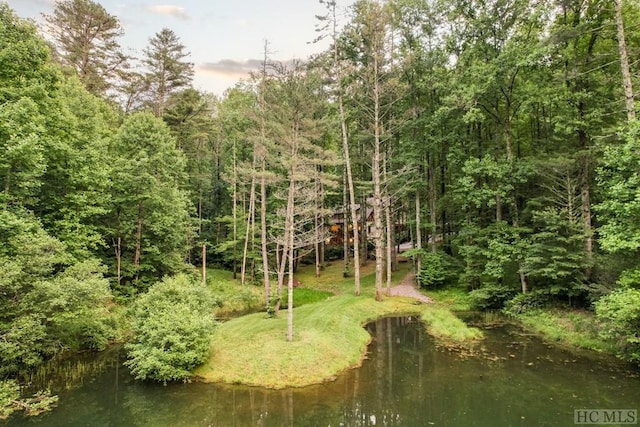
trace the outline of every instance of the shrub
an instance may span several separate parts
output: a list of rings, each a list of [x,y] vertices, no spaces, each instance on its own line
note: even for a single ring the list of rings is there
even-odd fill
[[[330,245],[325,248],[325,258],[328,260],[335,260],[339,259],[344,258],[344,250],[343,246],[339,245]]]
[[[634,268],[632,269],[626,270],[622,272],[620,277],[618,283],[621,287],[628,288],[633,288],[637,289],[640,288],[640,268]]]
[[[618,355],[629,361],[640,362],[640,290],[629,288],[617,290],[602,298],[595,304],[596,316],[601,323],[600,336],[611,342],[617,349]]]
[[[48,274],[30,275],[24,268],[21,260],[11,261],[0,255],[0,293],[9,296],[0,302],[0,310],[3,314],[0,324],[0,376],[11,375],[34,368],[61,350],[102,349],[115,337],[118,325],[112,312],[111,297],[108,281],[102,277],[103,267],[95,260],[88,260],[71,265],[62,271]],[[38,258],[37,262],[46,263],[46,255],[38,254],[33,258]]]
[[[487,285],[483,287],[472,291],[469,293],[472,309],[480,310],[501,309],[504,305],[506,301],[514,297],[516,293],[515,290],[504,286],[496,285]]]
[[[15,403],[18,399],[20,394],[20,388],[16,380],[5,380],[0,382],[0,420],[6,419],[10,415],[16,410]]]
[[[422,256],[421,269],[417,276],[418,283],[423,287],[430,288],[439,287],[453,282],[458,278],[457,270],[450,256],[444,253],[440,252],[435,253],[431,252],[422,251]]]
[[[190,377],[193,369],[207,360],[212,330],[216,323],[211,312],[216,303],[207,287],[183,274],[173,277],[169,277],[151,287],[148,293],[141,296],[136,300],[131,309],[133,338],[125,347],[130,355],[126,364],[136,379],[161,381],[165,384],[170,381],[187,381]]]
[[[520,293],[509,300],[505,302],[503,311],[508,314],[513,315],[517,315],[531,310],[540,308],[544,306],[548,300],[548,294],[535,291],[527,293]]]
[[[0,380],[0,420],[5,420],[14,412],[22,410],[27,416],[36,416],[44,412],[50,411],[54,405],[58,402],[58,396],[52,396],[49,390],[40,391],[31,397],[20,397],[20,387],[17,381],[12,378],[7,380]]]

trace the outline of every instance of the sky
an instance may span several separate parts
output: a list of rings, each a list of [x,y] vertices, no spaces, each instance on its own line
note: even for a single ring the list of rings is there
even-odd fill
[[[108,13],[117,17],[124,30],[124,35],[119,41],[125,52],[133,56],[142,57],[142,51],[148,44],[149,39],[166,27],[174,31],[190,55],[187,60],[194,63],[195,74],[193,84],[196,89],[222,95],[224,91],[243,78],[247,78],[250,70],[258,67],[264,55],[264,46],[267,41],[271,60],[287,61],[294,59],[304,60],[310,55],[321,51],[328,46],[328,41],[310,43],[317,37],[315,16],[325,14],[325,7],[316,0],[167,0],[167,2],[150,0],[94,0],[101,4]],[[20,18],[32,18],[38,23],[43,22],[42,14],[51,14],[55,6],[55,0],[5,0]],[[339,10],[343,11],[356,0],[337,1]]]

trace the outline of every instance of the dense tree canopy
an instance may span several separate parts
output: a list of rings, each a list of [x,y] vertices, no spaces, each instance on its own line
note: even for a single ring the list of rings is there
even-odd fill
[[[529,1],[360,0],[346,11],[347,22],[330,30],[331,46],[307,63],[274,63],[266,55],[260,70],[218,98],[191,88],[194,67],[177,35],[168,27],[151,37],[137,73],[120,74],[118,86],[112,86],[114,66],[123,62],[117,41],[122,27],[99,4],[86,0],[59,1],[49,21],[55,41],[50,48],[31,23],[20,19],[4,4],[0,7],[0,360],[4,375],[32,367],[59,348],[102,347],[109,337],[108,308],[114,294],[122,302],[144,293],[163,278],[209,263],[241,274],[242,283],[264,283],[266,304],[275,311],[287,276],[291,296],[294,269],[314,252],[318,275],[328,250],[345,254],[345,276],[353,248],[362,264],[375,259],[377,297],[382,298],[384,276],[396,267],[395,244],[412,241],[419,279],[427,286],[460,286],[471,293],[478,307],[499,307],[531,300],[598,308],[602,321],[611,322],[610,336],[631,338],[628,325],[637,325],[636,293],[639,279],[638,124],[630,110],[635,108],[632,86],[638,87],[639,62],[620,60],[623,52],[636,59],[640,51],[640,32],[635,23],[640,12],[636,3],[597,0]],[[143,299],[135,308],[139,319],[167,308]],[[166,293],[188,279],[165,279],[154,292]],[[140,345],[151,345],[156,338],[139,323]],[[336,23],[335,2],[323,2],[330,12],[320,23]],[[110,90],[120,90],[121,106],[109,101]],[[144,363],[140,377],[160,368]],[[628,316],[621,320],[613,315],[619,305]],[[627,305],[620,295],[636,298]]]

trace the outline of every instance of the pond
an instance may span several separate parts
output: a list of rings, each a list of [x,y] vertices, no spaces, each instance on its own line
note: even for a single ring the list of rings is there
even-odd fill
[[[58,380],[51,382],[52,391],[60,396],[58,407],[51,412],[34,418],[13,417],[7,424],[14,426],[374,426],[574,426],[574,409],[637,409],[640,404],[640,381],[637,370],[612,358],[590,352],[571,351],[550,345],[512,325],[485,328],[486,338],[481,347],[471,351],[464,349],[446,349],[425,333],[423,326],[415,317],[381,319],[367,326],[373,337],[367,358],[361,367],[342,374],[333,382],[299,389],[271,390],[238,386],[193,383],[163,386],[136,382],[121,365],[123,354],[117,351],[74,365],[59,368]],[[83,383],[77,387],[60,380],[64,373]]]

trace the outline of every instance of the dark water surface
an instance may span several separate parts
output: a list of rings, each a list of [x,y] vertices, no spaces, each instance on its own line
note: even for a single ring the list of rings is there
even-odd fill
[[[509,325],[486,329],[486,338],[481,348],[470,354],[467,350],[455,351],[445,349],[424,333],[423,327],[415,318],[384,318],[367,326],[374,338],[363,366],[345,373],[330,383],[298,389],[276,391],[257,388],[203,384],[152,385],[134,381],[118,361],[123,355],[116,352],[86,361],[80,367],[72,364],[59,369],[77,380],[81,378],[82,385],[62,390],[69,382],[57,380],[51,383],[52,391],[60,396],[59,406],[51,412],[34,418],[15,417],[8,421],[13,426],[358,426],[574,426],[574,409],[640,409],[640,381],[637,370],[611,358],[590,352],[571,351],[548,345],[535,336]]]

